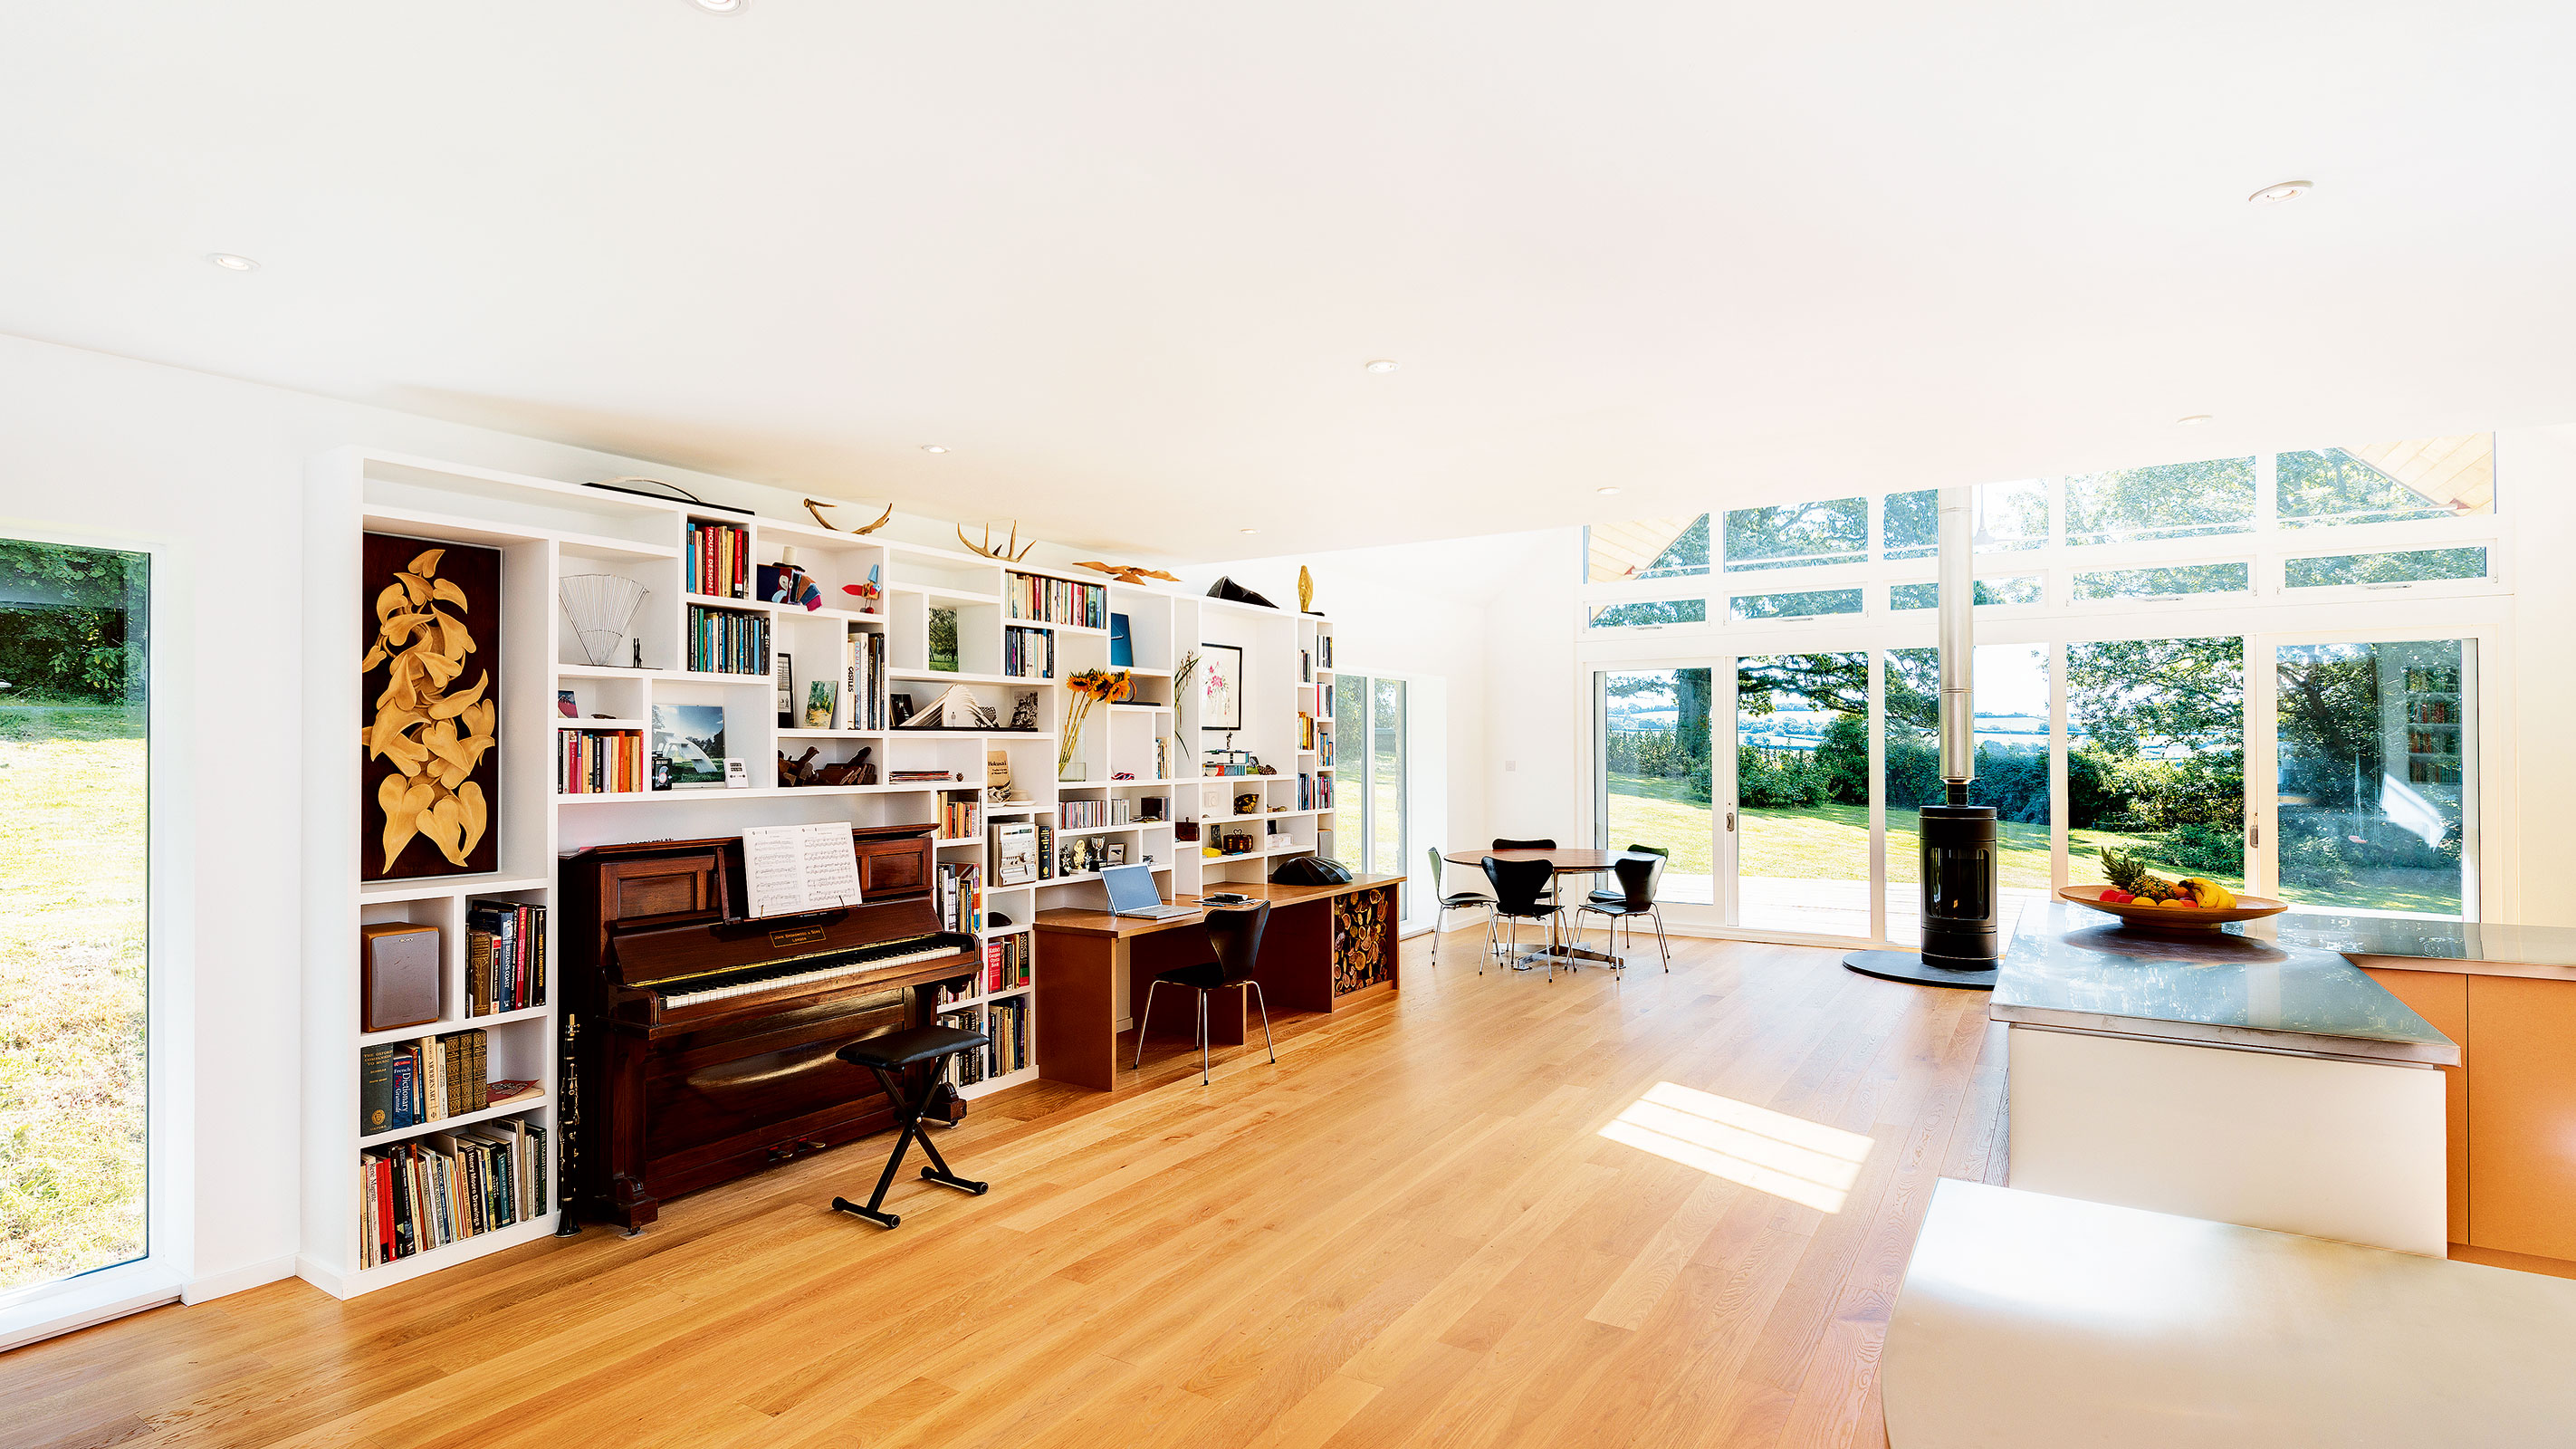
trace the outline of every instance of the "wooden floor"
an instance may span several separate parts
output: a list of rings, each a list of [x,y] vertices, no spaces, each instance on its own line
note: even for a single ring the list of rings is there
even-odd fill
[[[1273,1066],[1255,1049],[1224,1059],[1210,1088],[1169,1049],[1115,1095],[1036,1086],[986,1100],[940,1142],[962,1172],[996,1183],[978,1199],[912,1180],[894,1193],[905,1226],[890,1234],[824,1207],[873,1183],[884,1142],[862,1143],[666,1206],[661,1222],[634,1240],[604,1228],[524,1247],[343,1304],[295,1281],[125,1320],[0,1356],[0,1441],[9,1445],[396,1446],[761,1446],[1231,1446],[1882,1445],[1874,1366],[1895,1290],[1937,1175],[2000,1181],[2003,1050],[1981,994],[1909,987],[1850,975],[1825,950],[1677,940],[1673,973],[1476,974],[1474,932],[1454,932],[1430,969],[1427,938],[1407,943],[1400,1000],[1296,1027]],[[1716,1153],[1647,1151],[1600,1132],[1664,1082],[1661,1126]],[[1861,1156],[1836,1212],[1801,1202],[1838,1188],[1833,1161]]]

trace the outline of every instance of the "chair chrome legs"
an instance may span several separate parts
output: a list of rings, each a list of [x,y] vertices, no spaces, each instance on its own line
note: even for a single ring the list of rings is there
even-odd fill
[[[1198,1002],[1198,1024],[1199,1042],[1202,1052],[1202,1085],[1209,1085],[1209,1046],[1208,993],[1204,990],[1197,992]]]
[[[1266,996],[1257,980],[1250,980],[1246,983],[1252,987],[1259,1005],[1264,1025],[1265,1039],[1265,1046],[1268,1051],[1270,1063],[1276,1063],[1275,1044],[1272,1038],[1266,1007]]]
[[[1669,946],[1658,904],[1652,912],[1657,938],[1663,961],[1663,968],[1666,973],[1670,973],[1670,957]]]
[[[1161,981],[1157,979],[1149,983],[1148,999],[1144,1011],[1136,1017],[1135,1024],[1137,1039],[1135,1058],[1131,1069],[1140,1069],[1142,1053],[1149,1021],[1151,1005],[1155,989],[1159,987]]]

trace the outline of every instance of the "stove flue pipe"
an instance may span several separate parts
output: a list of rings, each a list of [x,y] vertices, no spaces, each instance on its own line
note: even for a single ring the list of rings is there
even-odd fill
[[[1945,784],[1949,805],[1965,805],[1974,775],[1972,610],[1974,605],[1973,554],[1974,548],[1973,491],[1967,486],[1942,487],[1938,497],[1939,581],[1938,604],[1940,675],[1940,772]]]

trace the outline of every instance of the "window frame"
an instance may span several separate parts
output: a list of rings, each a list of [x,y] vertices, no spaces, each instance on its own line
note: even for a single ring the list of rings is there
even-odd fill
[[[193,633],[185,601],[193,591],[186,544],[176,539],[0,520],[0,533],[14,540],[145,555],[147,562],[145,692],[146,749],[145,958],[145,1252],[135,1259],[0,1293],[0,1351],[182,1299],[194,1285],[194,1079],[195,1069],[192,773],[186,751],[167,742],[182,739],[194,706],[190,649]]]

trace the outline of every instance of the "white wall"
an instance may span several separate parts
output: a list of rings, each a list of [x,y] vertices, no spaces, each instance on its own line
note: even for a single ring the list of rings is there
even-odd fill
[[[1523,534],[1436,543],[1352,549],[1298,558],[1261,559],[1180,569],[1189,587],[1203,589],[1221,574],[1289,609],[1295,609],[1297,569],[1305,565],[1315,581],[1315,606],[1334,624],[1337,667],[1346,672],[1406,677],[1416,756],[1410,803],[1414,839],[1407,863],[1415,920],[1428,922],[1427,847],[1483,843],[1499,828],[1488,813],[1498,739],[1519,740],[1510,705],[1496,694],[1517,688],[1518,666],[1496,654],[1492,631],[1521,611],[1513,596],[1535,568],[1544,535]],[[1436,742],[1441,769],[1422,768]]]
[[[2515,818],[2505,824],[2515,840],[2516,916],[2523,923],[2576,927],[2576,838],[2566,819],[2576,808],[2576,714],[2576,661],[2571,661],[2571,638],[2576,638],[2576,570],[2569,553],[2576,545],[2576,426],[2508,431],[2498,436],[2497,464],[2499,503],[2513,522],[2514,631],[2503,662],[2512,672],[2517,750],[2511,791]]]
[[[301,487],[307,462],[322,451],[357,443],[579,482],[637,472],[678,481],[714,500],[794,511],[794,497],[588,451],[0,335],[0,385],[8,424],[0,430],[0,524],[169,546],[160,584],[183,591],[180,627],[159,640],[157,683],[179,695],[186,725],[156,740],[154,799],[186,827],[187,860],[162,863],[194,900],[165,919],[194,923],[192,940],[155,939],[155,968],[193,969],[192,1021],[173,1023],[193,1046],[193,1103],[155,1102],[156,1126],[171,1126],[170,1111],[194,1107],[193,1228],[181,1245],[159,1244],[202,1296],[288,1275],[297,1243],[299,1096],[298,779],[284,763],[300,758]]]

